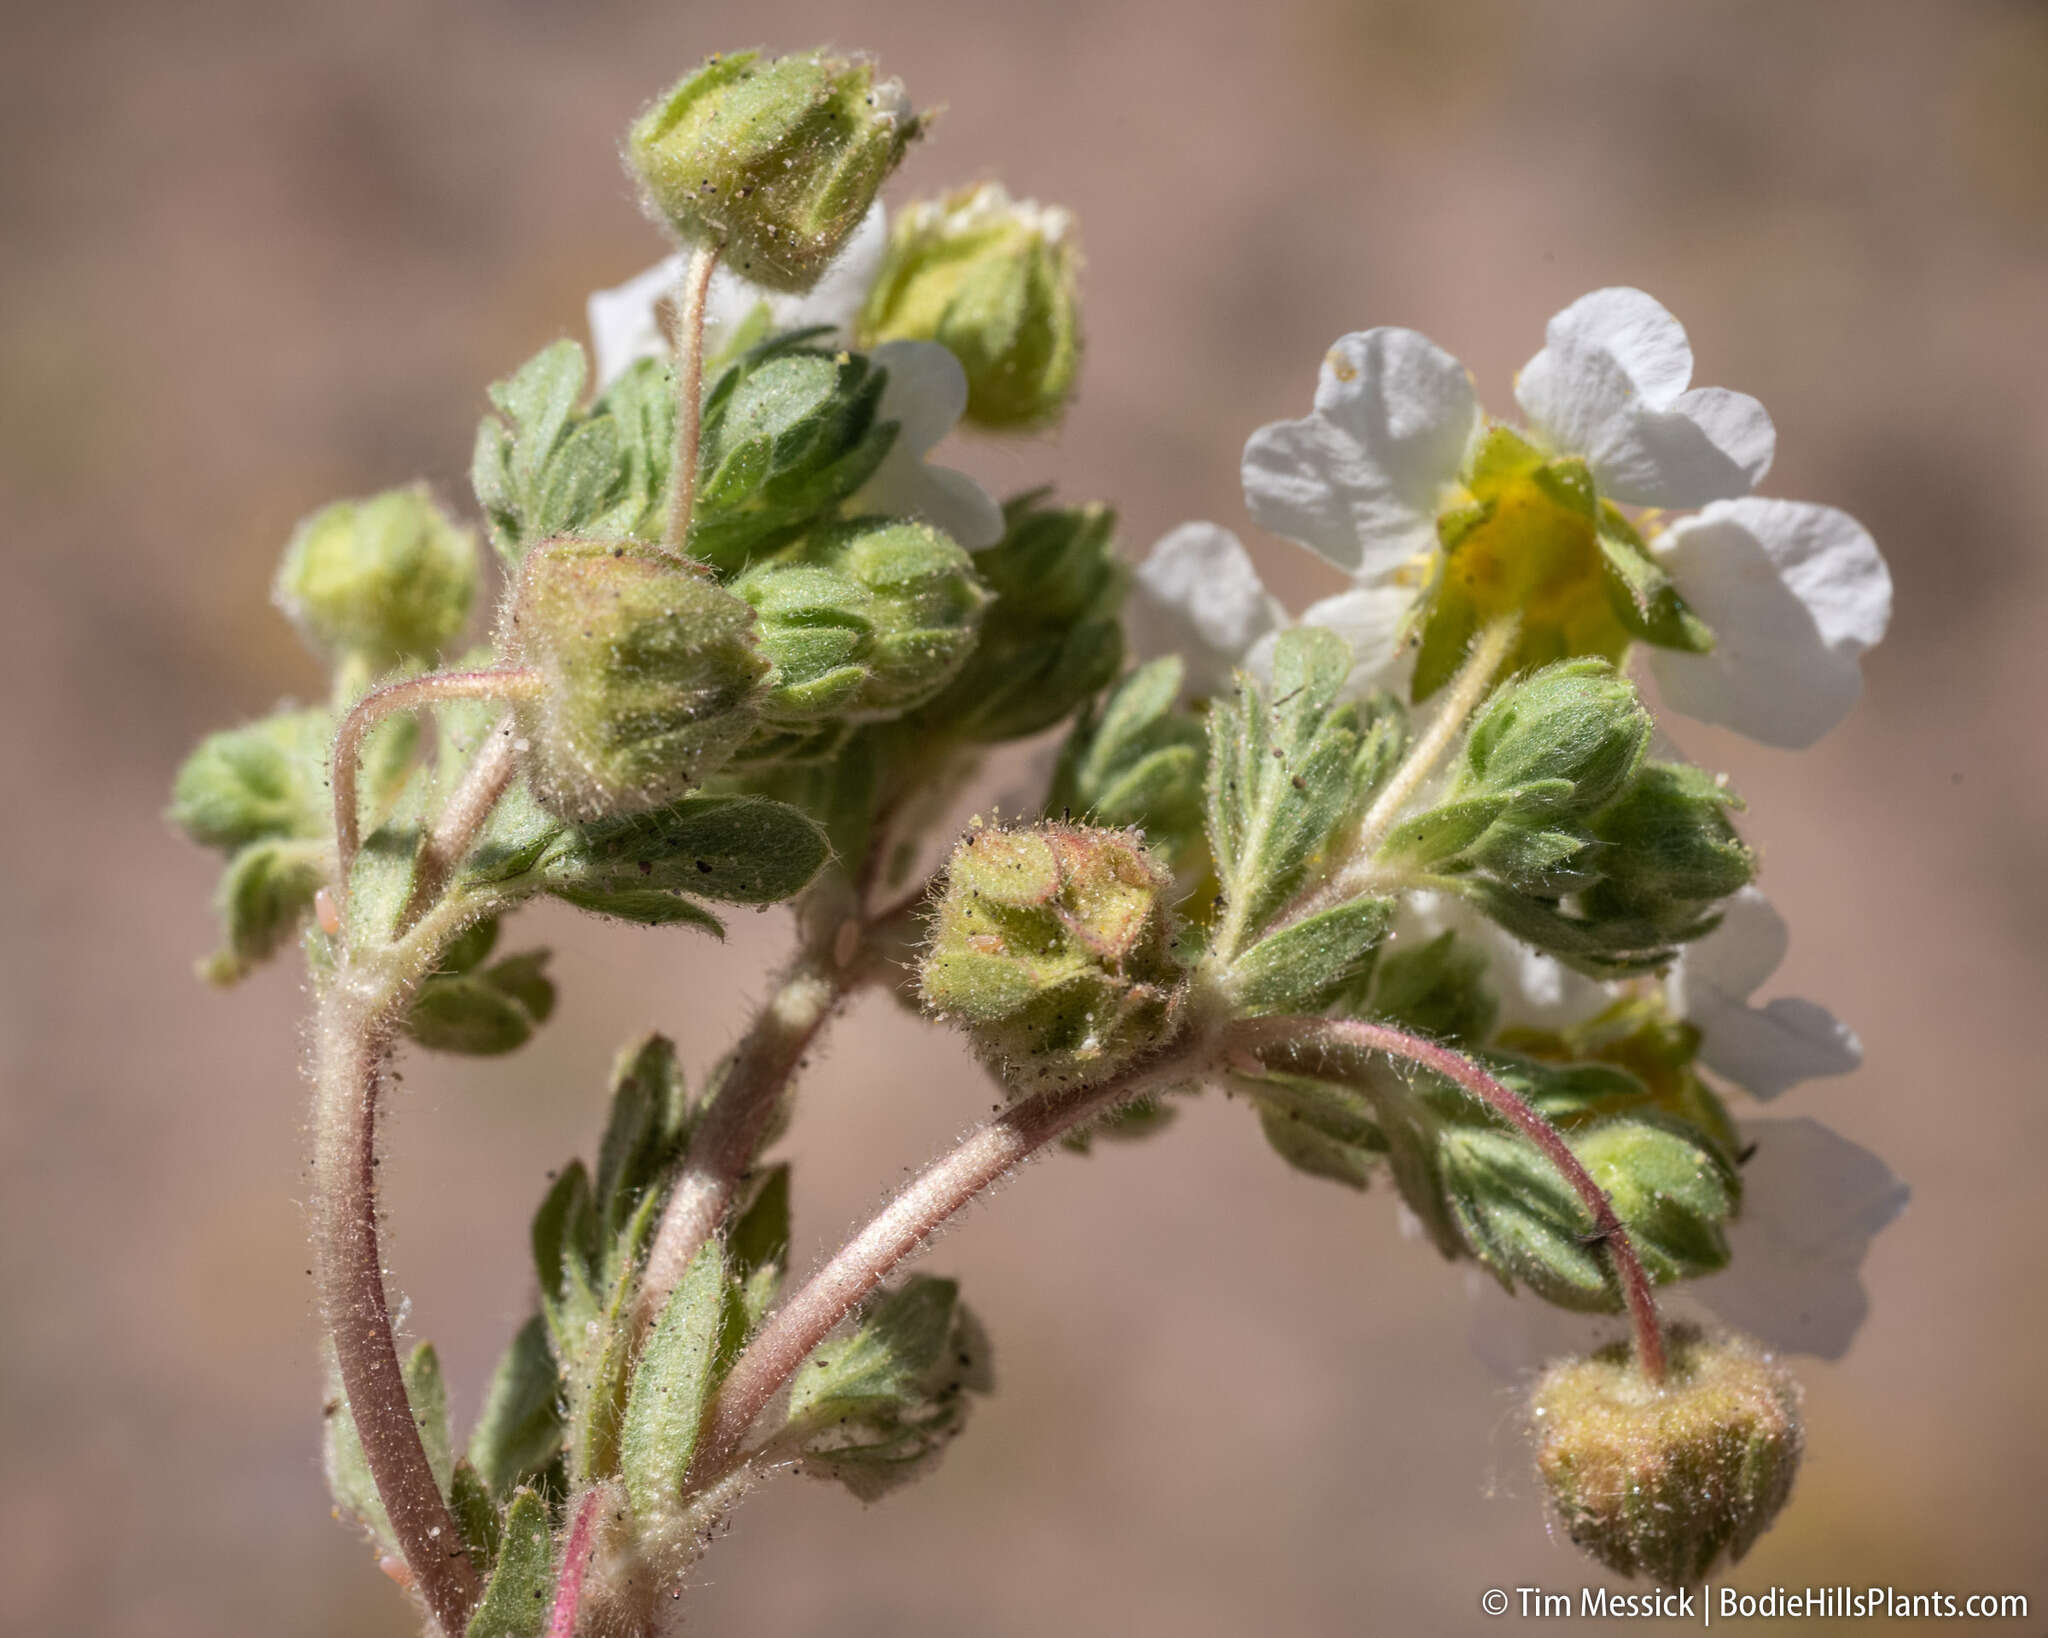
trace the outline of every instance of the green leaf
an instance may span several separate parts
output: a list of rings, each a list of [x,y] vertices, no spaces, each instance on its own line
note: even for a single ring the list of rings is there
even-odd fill
[[[407,1019],[407,1032],[415,1042],[430,1049],[468,1055],[488,1056],[506,1054],[524,1044],[553,1010],[554,987],[541,971],[550,954],[542,949],[507,958],[480,973],[439,973],[427,979],[418,991]]]
[[[1212,702],[1209,720],[1208,833],[1226,908],[1216,941],[1216,953],[1228,961],[1257,938],[1278,910],[1300,889],[1354,809],[1358,796],[1352,777],[1360,746],[1355,709],[1335,703],[1351,667],[1351,649],[1339,635],[1319,628],[1302,628],[1283,634],[1275,649],[1270,697],[1242,676],[1237,700]]]
[[[1422,869],[1439,866],[1458,857],[1479,842],[1510,808],[1514,799],[1508,794],[1484,793],[1453,800],[1427,810],[1393,827],[1376,856],[1391,865]]]
[[[620,1440],[620,1471],[639,1520],[663,1518],[678,1504],[711,1388],[724,1311],[726,1280],[716,1236],[697,1253],[663,1311],[638,1361],[626,1406]]]
[[[1479,949],[1447,931],[1424,944],[1385,951],[1376,965],[1371,1009],[1379,1015],[1435,1040],[1476,1044],[1490,1037],[1499,1009],[1498,998],[1483,979],[1488,957]]]
[[[785,1163],[769,1167],[754,1179],[751,1198],[733,1217],[725,1237],[728,1280],[714,1375],[721,1379],[773,1303],[786,1273],[790,1236],[790,1167]]]
[[[536,872],[549,891],[559,896],[673,893],[737,904],[768,904],[792,897],[809,884],[829,856],[829,845],[820,827],[794,807],[757,796],[693,796],[652,812],[562,829],[540,860]]]
[[[1372,1173],[1386,1159],[1388,1144],[1367,1098],[1351,1088],[1301,1077],[1262,1077],[1252,1084],[1263,1132],[1272,1148],[1295,1169],[1363,1191]]]
[[[560,1453],[563,1437],[562,1390],[544,1319],[536,1313],[519,1329],[495,1370],[468,1447],[468,1460],[493,1497],[505,1498],[519,1485],[533,1483],[546,1473]]]
[[[823,1343],[792,1381],[785,1437],[801,1437],[805,1472],[843,1483],[863,1500],[872,1500],[925,1471],[965,1421],[967,1392],[986,1393],[992,1388],[985,1337],[959,1300],[955,1281],[915,1275],[899,1287],[869,1301],[852,1335]]]
[[[268,841],[251,844],[236,854],[221,878],[216,897],[216,909],[223,927],[224,947],[203,964],[204,975],[214,984],[233,984],[271,956],[295,934],[327,877],[330,853],[326,844],[317,842]]]
[[[1118,682],[1098,709],[1085,711],[1064,744],[1045,807],[1047,817],[1080,820],[1110,828],[1137,827],[1152,846],[1180,865],[1201,839],[1202,783],[1205,737],[1200,723],[1177,707],[1185,671],[1180,657],[1169,655],[1140,666]]]
[[[1232,964],[1232,985],[1240,1014],[1321,1011],[1352,991],[1370,971],[1373,959],[1391,923],[1394,905],[1386,899],[1363,898],[1347,901],[1290,924],[1258,941]]]
[[[692,1112],[686,1081],[671,1040],[659,1034],[650,1034],[620,1053],[613,1069],[610,1115],[599,1153],[594,1193],[605,1224],[614,1234],[623,1228],[651,1192],[659,1192],[686,1145]]]
[[[473,1564],[481,1574],[487,1574],[495,1560],[502,1535],[503,1521],[488,1487],[472,1465],[465,1459],[455,1463],[450,1488],[450,1506]]]
[[[537,1638],[547,1628],[555,1587],[551,1520],[547,1503],[534,1490],[522,1489],[514,1494],[506,1515],[498,1555],[483,1596],[469,1622],[465,1638]]]

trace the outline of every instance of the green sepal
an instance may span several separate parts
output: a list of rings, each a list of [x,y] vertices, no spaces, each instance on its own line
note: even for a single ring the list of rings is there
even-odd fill
[[[663,1310],[635,1366],[619,1439],[620,1474],[639,1520],[659,1519],[677,1506],[711,1389],[724,1313],[726,1282],[718,1239],[714,1236],[699,1250]]]
[[[561,829],[533,868],[544,889],[562,898],[672,892],[735,904],[770,904],[793,896],[807,886],[829,857],[830,845],[819,826],[791,805],[758,797],[721,795],[690,797],[651,812]]]
[[[547,1502],[533,1490],[521,1488],[513,1496],[505,1516],[499,1551],[482,1598],[467,1625],[465,1638],[537,1638],[545,1631],[551,1612],[555,1587],[551,1513]]]
[[[563,1439],[562,1388],[545,1321],[536,1313],[516,1333],[494,1371],[467,1449],[467,1460],[493,1497],[504,1499],[519,1485],[539,1483],[559,1459]]]
[[[407,1018],[407,1033],[416,1043],[429,1049],[473,1056],[493,1056],[511,1052],[524,1044],[553,1011],[556,990],[542,970],[551,952],[538,950],[505,958],[480,972],[444,972],[429,977],[420,987]]]
[[[824,1342],[793,1378],[783,1438],[801,1438],[802,1472],[839,1481],[863,1501],[871,1501],[926,1471],[966,1420],[969,1393],[988,1393],[993,1387],[985,1335],[959,1299],[955,1281],[914,1275],[896,1289],[879,1294],[863,1307],[853,1334]]]
[[[1630,681],[1603,659],[1579,659],[1550,666],[1496,690],[1475,716],[1467,732],[1459,778],[1459,790],[1513,794],[1521,811],[1553,818],[1582,816],[1606,806],[1625,790],[1641,766],[1653,726]]]
[[[293,937],[329,874],[331,849],[323,842],[263,841],[242,848],[229,863],[216,890],[216,912],[223,929],[223,947],[200,965],[208,982],[226,986],[240,980]]]
[[[1375,967],[1371,1011],[1431,1039],[1473,1045],[1489,1039],[1499,1012],[1499,999],[1484,979],[1487,954],[1447,930],[1424,944],[1385,949]]]
[[[1654,645],[1689,653],[1709,653],[1716,642],[1712,631],[1687,605],[1669,576],[1649,552],[1636,530],[1610,502],[1603,505],[1598,537],[1609,604],[1618,620],[1634,636]]]
[[[338,1508],[358,1519],[390,1554],[401,1552],[369,1467],[331,1348],[328,1355],[328,1398],[325,1406],[324,1463],[330,1489]],[[412,1414],[433,1476],[444,1498],[450,1492],[454,1463],[448,1428],[446,1392],[436,1352],[430,1343],[421,1342],[401,1366]]]
[[[1361,746],[1355,709],[1335,703],[1353,665],[1350,647],[1338,634],[1318,628],[1299,628],[1283,634],[1275,647],[1270,695],[1240,673],[1238,698],[1212,701],[1208,725],[1207,830],[1225,905],[1215,954],[1228,961],[1257,939],[1274,915],[1304,885],[1313,864],[1321,861],[1358,803],[1351,775]]]
[[[766,1168],[752,1180],[750,1198],[733,1215],[725,1235],[727,1285],[715,1372],[721,1379],[772,1305],[786,1273],[791,1234],[790,1167],[785,1163]]]
[[[1442,1171],[1448,1198],[1467,1248],[1510,1290],[1518,1280],[1546,1302],[1581,1311],[1616,1311],[1622,1301],[1587,1207],[1546,1158],[1522,1135],[1490,1126],[1451,1126],[1442,1134]],[[1652,1281],[1658,1283],[1710,1273],[1726,1265],[1729,1254],[1721,1226],[1735,1213],[1740,1185],[1720,1157],[1692,1134],[1649,1116],[1617,1119],[1572,1135],[1573,1152],[1609,1197]]]
[[[1264,1076],[1245,1084],[1254,1097],[1264,1136],[1278,1155],[1297,1170],[1363,1191],[1377,1168],[1385,1163],[1389,1145],[1369,1100],[1353,1088],[1300,1076]]]
[[[450,1507],[472,1562],[480,1574],[488,1574],[495,1561],[502,1536],[503,1520],[488,1487],[472,1465],[465,1459],[457,1459],[453,1469],[449,1494]]]
[[[1064,744],[1044,809],[1047,816],[1142,831],[1149,843],[1180,867],[1202,840],[1203,780],[1206,739],[1201,723],[1178,707],[1185,667],[1179,656],[1167,655],[1127,672],[1098,707],[1085,711]]]
[[[1373,959],[1390,925],[1395,905],[1389,900],[1360,897],[1318,912],[1267,935],[1231,963],[1230,984],[1240,1015],[1320,1011],[1353,991],[1370,971]]]

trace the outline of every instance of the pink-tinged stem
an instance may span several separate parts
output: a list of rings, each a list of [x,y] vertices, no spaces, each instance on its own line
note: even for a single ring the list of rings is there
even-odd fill
[[[686,1487],[695,1491],[715,1481],[732,1467],[756,1418],[812,1351],[899,1263],[922,1247],[939,1227],[989,1187],[1055,1139],[1157,1084],[1201,1074],[1196,1051],[1185,1040],[1162,1050],[1096,1087],[1045,1091],[1019,1100],[921,1173],[765,1322],[723,1383],[709,1411]]]
[[[585,1578],[595,1551],[594,1533],[598,1516],[611,1499],[604,1486],[595,1486],[584,1494],[577,1508],[566,1540],[556,1596],[547,1630],[547,1638],[575,1638]]]
[[[1584,1167],[1555,1126],[1514,1091],[1470,1058],[1427,1038],[1383,1024],[1316,1017],[1284,1017],[1243,1021],[1234,1028],[1235,1039],[1255,1052],[1262,1046],[1309,1046],[1383,1053],[1442,1075],[1512,1123],[1533,1142],[1579,1196],[1594,1219],[1594,1233],[1611,1257],[1631,1321],[1639,1365],[1648,1380],[1661,1383],[1667,1371],[1663,1331],[1651,1284],[1634,1245],[1605,1192]]]
[[[331,776],[338,859],[337,891],[345,914],[346,887],[361,841],[357,790],[362,747],[370,732],[389,715],[452,699],[514,699],[530,696],[541,684],[539,673],[526,669],[505,668],[431,674],[390,684],[366,694],[345,716],[337,733],[332,755]]]
[[[718,247],[701,244],[692,251],[683,280],[673,348],[676,383],[676,442],[665,544],[674,555],[685,555],[693,516],[701,440],[702,408],[703,334],[709,284],[718,262]]]
[[[312,1218],[320,1304],[335,1347],[341,1379],[369,1469],[418,1593],[447,1638],[460,1638],[482,1587],[433,1474],[411,1407],[392,1332],[377,1224],[375,1116],[389,1038],[388,1016],[363,1018],[359,1004],[336,979],[322,999]]]
[[[494,729],[478,753],[422,846],[415,864],[413,885],[400,918],[400,930],[409,930],[441,893],[464,860],[520,768],[519,742],[511,719]]]

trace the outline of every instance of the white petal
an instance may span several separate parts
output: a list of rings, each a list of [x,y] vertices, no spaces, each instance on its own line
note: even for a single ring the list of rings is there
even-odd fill
[[[1704,656],[1651,648],[1647,658],[1668,703],[1683,714],[1725,725],[1769,745],[1795,749],[1813,743],[1846,714],[1861,692],[1860,654],[1881,639],[1889,619],[1892,584],[1874,541],[1856,520],[1838,509],[1788,501],[1748,498],[1709,505],[1696,517],[1679,521],[1652,548],[1686,600],[1715,633],[1715,648]]]
[[[1729,1324],[1780,1350],[1840,1359],[1866,1315],[1868,1304],[1859,1273],[1873,1237],[1902,1211],[1911,1192],[1877,1156],[1812,1119],[1745,1121],[1742,1134],[1757,1146],[1745,1169],[1742,1213],[1727,1231],[1732,1253],[1730,1268],[1685,1288]]]
[[[1253,434],[1244,449],[1243,480],[1249,509],[1259,524],[1315,550],[1339,567],[1369,578],[1433,548],[1442,487],[1454,481],[1479,420],[1472,383],[1459,362],[1416,331],[1384,328],[1344,336],[1329,352],[1321,369],[1313,413],[1305,419],[1268,425]]]
[[[852,510],[917,518],[942,530],[971,552],[991,546],[1001,539],[1004,526],[1000,505],[972,478],[961,471],[927,464],[899,438],[875,473],[849,503]]]
[[[1724,901],[1719,925],[1708,935],[1685,947],[1673,973],[1668,992],[1675,1011],[1689,1013],[1688,988],[1702,983],[1725,995],[1744,1000],[1766,981],[1781,965],[1789,947],[1789,931],[1783,919],[1758,888],[1748,885]]]
[[[1660,304],[1639,290],[1612,289],[1593,292],[1552,318],[1544,346],[1527,364],[1516,381],[1516,396],[1536,432],[1557,451],[1585,456],[1606,495],[1631,504],[1688,507],[1747,493],[1766,474],[1774,454],[1775,430],[1758,400],[1717,387],[1686,392],[1694,361],[1682,325]]]
[[[953,430],[965,412],[969,390],[964,370],[953,353],[941,344],[923,341],[903,340],[882,343],[868,355],[888,372],[877,413],[881,418],[899,423],[896,446],[921,457]]]
[[[1413,587],[1387,585],[1356,588],[1316,602],[1304,612],[1300,624],[1328,628],[1344,638],[1353,651],[1353,668],[1345,684],[1345,695],[1358,698],[1378,688],[1405,694],[1415,658],[1415,646],[1401,642],[1405,620],[1416,599]]]
[[[671,256],[621,285],[592,293],[586,304],[595,358],[596,390],[602,391],[638,359],[666,356],[667,343],[656,318],[657,302],[679,284],[687,264],[685,256]]]
[[[1232,668],[1247,664],[1255,644],[1282,628],[1286,618],[1278,602],[1267,592],[1248,553],[1233,533],[1211,523],[1193,522],[1181,525],[1160,540],[1137,570],[1131,611],[1141,653],[1180,653],[1186,665],[1186,688],[1192,696],[1214,695],[1228,690]]]

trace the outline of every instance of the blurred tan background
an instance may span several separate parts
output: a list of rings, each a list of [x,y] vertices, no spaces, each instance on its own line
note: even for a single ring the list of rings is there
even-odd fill
[[[1758,393],[1781,428],[1770,492],[1843,504],[1875,530],[1897,573],[1898,616],[1849,725],[1801,759],[1692,730],[1685,744],[1734,773],[1795,941],[1782,985],[1825,1000],[1864,1032],[1868,1067],[1787,1099],[1888,1156],[1917,1194],[1868,1264],[1874,1316],[1844,1364],[1809,1368],[1812,1452],[1794,1507],[1734,1579],[2028,1592],[2048,1627],[2042,1085],[2048,390],[2048,7],[2034,0],[1497,3],[1351,0],[670,4],[13,1],[0,26],[0,493],[5,506],[4,1102],[0,1102],[0,1628],[11,1634],[399,1634],[406,1614],[355,1538],[330,1524],[315,1452],[319,1385],[299,1217],[305,1152],[295,961],[223,996],[195,983],[214,866],[159,821],[170,773],[195,736],[320,685],[264,594],[277,547],[315,504],[423,475],[459,504],[483,384],[581,320],[583,294],[655,259],[613,155],[634,108],[701,53],[746,44],[867,46],[946,116],[897,193],[988,175],[1079,210],[1089,255],[1086,390],[1062,437],[966,457],[1006,489],[1056,473],[1068,495],[1117,501],[1133,548],[1190,516],[1243,527],[1236,454],[1252,426],[1305,409],[1322,349],[1347,328],[1419,326],[1467,359],[1496,409],[1550,311],[1597,284],[1641,283],[1690,326],[1704,380]],[[1483,1631],[1482,1589],[1584,1582],[1580,1557],[1545,1536],[1502,1386],[1468,1353],[1461,1279],[1396,1233],[1391,1205],[1287,1173],[1242,1111],[1212,1096],[1158,1142],[1036,1168],[938,1246],[994,1332],[1002,1387],[932,1481],[878,1508],[793,1480],[758,1497],[699,1571],[693,1629],[712,1634],[1397,1634]],[[658,1023],[707,1064],[785,936],[776,916],[742,921],[729,946],[540,914],[566,998],[538,1043],[500,1069],[415,1063],[392,1124],[389,1251],[416,1330],[441,1344],[464,1420],[503,1337],[528,1309],[524,1224],[549,1168],[593,1143],[614,1044]],[[795,1136],[801,1264],[988,1105],[955,1043],[870,1001],[811,1070]],[[1262,557],[1296,602],[1326,588],[1305,555],[1264,541]]]

